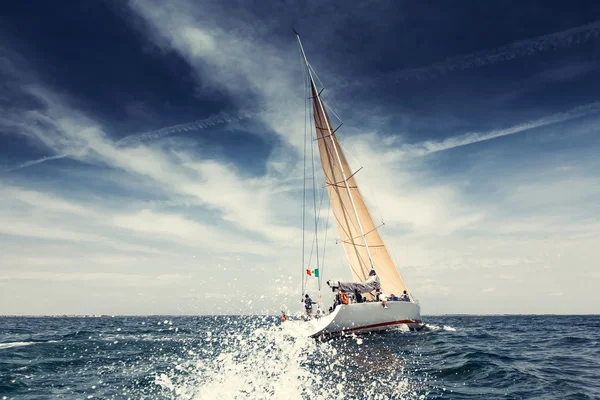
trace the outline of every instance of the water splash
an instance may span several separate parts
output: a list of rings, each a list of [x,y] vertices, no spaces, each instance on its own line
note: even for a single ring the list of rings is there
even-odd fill
[[[163,391],[178,399],[269,399],[273,398],[300,399],[312,398],[335,399],[359,397],[373,399],[416,399],[423,395],[411,381],[403,359],[380,354],[373,360],[369,348],[370,337],[357,337],[327,342],[322,342],[309,338],[306,324],[298,321],[289,321],[279,326],[256,326],[240,330],[222,329],[204,332],[202,345],[187,348],[190,359],[174,363],[169,372],[157,375],[154,381]]]

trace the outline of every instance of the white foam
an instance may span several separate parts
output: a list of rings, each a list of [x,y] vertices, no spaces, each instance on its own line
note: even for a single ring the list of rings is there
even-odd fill
[[[176,375],[169,376],[163,375],[155,379],[155,383],[182,399],[246,398],[251,399],[274,398],[299,399],[309,397],[331,397],[329,391],[338,392],[336,384],[331,388],[324,388],[316,384],[321,378],[302,365],[319,344],[307,337],[306,324],[294,321],[288,321],[283,326],[271,329],[257,328],[247,335],[206,335],[206,339],[216,341],[221,350],[220,354],[210,360],[196,359],[180,367],[178,371],[193,371],[183,381]]]
[[[173,383],[169,377],[165,374],[160,374],[159,376],[155,377],[155,379],[154,383],[165,388],[169,390],[174,390],[175,388],[174,384]]]
[[[441,330],[445,331],[454,332],[456,331],[456,328],[449,326],[445,325],[441,326],[442,327],[434,325],[427,324],[425,325],[426,329],[427,329],[433,332],[436,332]]]
[[[17,347],[21,347],[31,345],[37,343],[35,342],[12,342],[10,343],[0,343],[0,349],[5,349]]]
[[[455,332],[456,330],[456,328],[452,328],[454,327],[444,325],[443,328],[443,330],[448,331],[450,331]]]
[[[199,333],[200,340],[195,345],[187,347],[188,360],[179,360],[168,372],[155,377],[154,383],[168,393],[168,397],[190,400],[207,399],[304,399],[308,398],[337,399],[360,396],[368,398],[378,398],[378,393],[384,390],[394,398],[418,398],[411,385],[403,374],[403,368],[399,363],[394,376],[384,372],[378,376],[376,386],[368,386],[349,376],[356,373],[356,368],[363,368],[359,375],[369,377],[371,365],[353,351],[346,353],[345,346],[367,346],[361,337],[348,338],[346,342],[322,342],[309,338],[309,325],[301,321],[289,320],[282,324],[268,328],[241,329],[236,324],[237,333]]]
[[[394,329],[397,331],[406,332],[410,332],[410,329],[408,325],[406,324],[400,324]]]

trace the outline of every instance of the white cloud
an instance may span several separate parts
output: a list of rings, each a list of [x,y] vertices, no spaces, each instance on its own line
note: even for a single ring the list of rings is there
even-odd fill
[[[15,187],[0,185],[0,194],[7,205],[11,200],[13,201],[26,204],[34,208],[43,208],[46,212],[50,211],[77,214],[83,216],[93,216],[93,211],[88,208],[83,207],[77,204],[72,203],[48,194],[36,191]]]
[[[357,178],[362,185],[362,193],[367,199],[371,199],[372,214],[377,218],[377,209],[387,210],[383,216],[385,221],[397,226],[408,225],[411,232],[425,233],[437,235],[442,234],[449,234],[456,230],[460,230],[482,219],[484,215],[482,210],[465,207],[461,204],[461,187],[454,182],[448,183],[423,183],[425,172],[421,173],[408,172],[405,164],[398,162],[395,150],[383,145],[375,145],[381,140],[376,140],[378,135],[374,134],[356,136],[352,138],[352,147],[365,169],[358,173]]]
[[[227,233],[209,226],[194,222],[179,215],[172,215],[154,212],[150,210],[144,209],[133,215],[118,215],[113,218],[113,224],[119,227],[147,234],[155,234],[163,240],[174,241],[192,246],[197,245],[201,248],[224,253],[235,252],[240,252],[266,255],[270,254],[269,247],[259,242],[251,241],[233,234],[232,232]]]
[[[187,154],[184,150],[172,150],[140,145],[125,147],[120,147],[111,141],[99,125],[77,112],[66,108],[63,100],[43,89],[36,87],[30,92],[46,105],[47,109],[44,115],[38,112],[27,114],[33,122],[42,121],[52,129],[42,129],[35,126],[28,132],[57,152],[68,150],[74,154],[77,148],[81,149],[74,158],[89,162],[101,163],[128,173],[148,178],[162,191],[194,198],[199,204],[223,214],[223,218],[240,228],[262,234],[271,239],[276,237],[285,238],[292,236],[296,232],[278,224],[267,210],[271,210],[274,204],[270,203],[269,194],[276,189],[279,182],[269,177],[257,179],[241,177],[234,165],[223,165],[213,161],[199,161],[196,155]]]
[[[93,272],[89,273],[75,272],[64,273],[53,271],[47,272],[11,272],[0,274],[0,280],[16,280],[33,281],[56,282],[92,282],[101,286],[122,286],[134,288],[144,287],[167,286],[190,279],[189,275],[172,274],[150,275],[115,273],[101,273]]]
[[[150,25],[149,32],[161,46],[177,50],[197,71],[200,76],[210,76],[211,79],[200,79],[206,85],[212,85],[220,89],[224,88],[235,95],[237,99],[246,98],[253,99],[258,95],[258,101],[265,111],[261,115],[263,122],[297,149],[301,149],[303,144],[304,114],[302,86],[302,71],[296,47],[278,48],[258,36],[258,28],[246,23],[218,15],[218,11],[207,5],[200,10],[194,7],[192,2],[178,1],[176,7],[157,2],[131,1],[131,8]],[[240,106],[245,108],[251,105],[248,101]]]

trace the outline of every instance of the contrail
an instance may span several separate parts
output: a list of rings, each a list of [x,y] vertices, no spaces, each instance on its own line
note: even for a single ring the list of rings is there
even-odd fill
[[[545,117],[503,129],[491,131],[486,133],[469,133],[462,135],[453,137],[440,141],[430,141],[414,144],[401,146],[401,152],[408,155],[417,156],[421,156],[458,147],[476,143],[529,130],[549,125],[563,122],[595,114],[600,112],[600,102],[595,102],[585,105],[579,106],[567,111],[558,113]]]
[[[251,118],[259,114],[258,112],[245,111],[241,111],[234,116],[224,113],[213,115],[205,119],[199,120],[189,123],[180,124],[162,128],[157,130],[127,136],[117,141],[116,145],[126,145],[135,143],[141,141],[156,139],[164,137],[172,134],[186,132],[195,131],[226,123],[238,122],[247,119]]]
[[[454,57],[422,67],[397,71],[370,79],[362,81],[338,83],[338,87],[355,86],[384,81],[389,82],[394,82],[432,79],[451,72],[465,70],[530,56],[547,51],[565,48],[585,43],[600,37],[600,20],[588,24],[562,31],[517,41],[503,46]]]
[[[207,118],[189,123],[181,124],[165,127],[160,129],[139,134],[128,135],[115,143],[116,146],[125,146],[139,142],[149,140],[155,140],[173,134],[201,130],[221,124],[237,122],[254,117],[264,111],[256,111],[242,110],[235,115],[231,115],[226,113],[220,113]],[[55,156],[42,157],[42,158],[25,162],[16,166],[5,170],[5,172],[9,172],[24,168],[49,161],[65,158],[74,154],[60,154]]]
[[[5,172],[9,172],[24,168],[38,164],[48,161],[60,159],[68,157],[72,155],[73,154],[62,154],[60,155],[44,157],[43,157],[39,159],[28,161],[16,166],[9,169],[5,170]]]

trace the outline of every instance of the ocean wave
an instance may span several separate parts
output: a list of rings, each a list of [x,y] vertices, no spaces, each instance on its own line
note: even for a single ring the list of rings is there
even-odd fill
[[[8,349],[12,348],[28,346],[36,344],[51,343],[55,343],[58,341],[51,340],[49,341],[36,341],[18,342],[14,342],[0,343],[0,350],[3,349]]]
[[[0,343],[0,349],[6,349],[18,347],[22,347],[32,345],[40,342],[10,342],[8,343]]]
[[[11,348],[28,346],[36,344],[56,343],[60,342],[56,340],[45,340],[47,341],[40,340],[34,341],[36,340],[32,341],[20,342],[14,342],[0,343],[0,349],[7,349]]]

